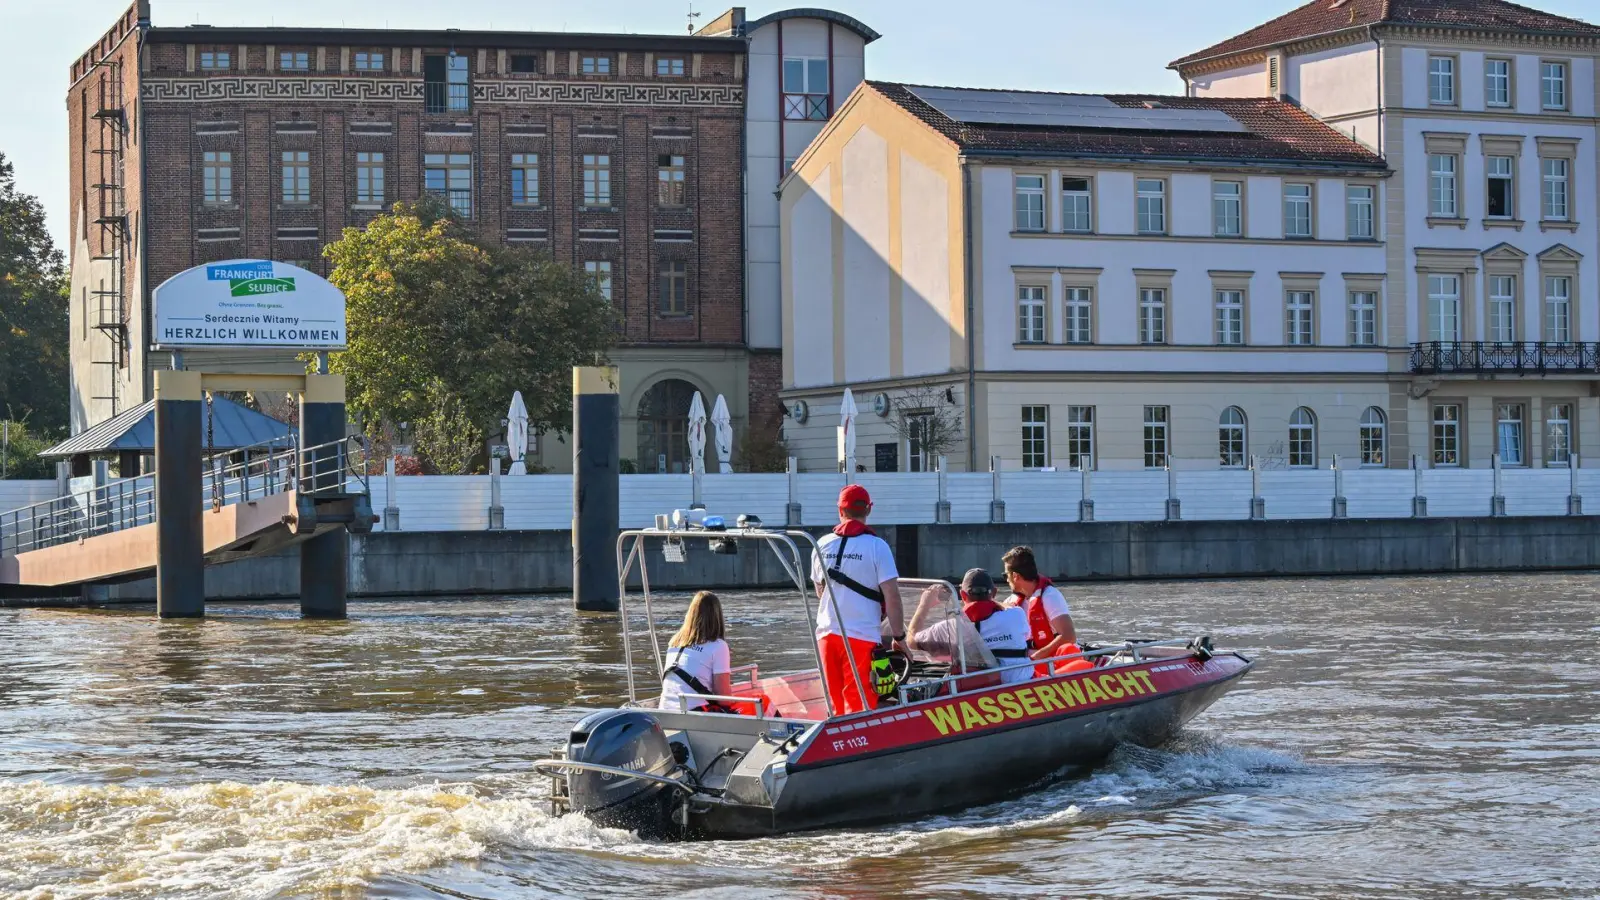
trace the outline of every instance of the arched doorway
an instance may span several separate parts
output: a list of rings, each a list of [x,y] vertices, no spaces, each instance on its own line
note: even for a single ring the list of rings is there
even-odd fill
[[[689,450],[687,442],[688,414],[696,388],[688,382],[677,379],[666,379],[651,387],[641,399],[637,410],[638,426],[638,468],[641,473],[684,473],[689,471]]]

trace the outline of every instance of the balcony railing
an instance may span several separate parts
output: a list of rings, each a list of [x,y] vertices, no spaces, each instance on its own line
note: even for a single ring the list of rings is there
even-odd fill
[[[1576,373],[1600,373],[1600,342],[1498,342],[1476,341],[1431,341],[1412,344],[1409,369],[1415,374],[1462,373],[1490,373],[1501,372],[1517,374]]]
[[[830,106],[828,94],[807,94],[785,93],[783,97],[784,119],[789,120],[809,120],[820,121],[829,119]]]

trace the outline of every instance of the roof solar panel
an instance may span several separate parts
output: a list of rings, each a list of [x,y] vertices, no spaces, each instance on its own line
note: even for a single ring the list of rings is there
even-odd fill
[[[951,119],[964,123],[981,124],[1133,130],[1244,133],[1249,130],[1225,113],[1216,110],[1136,107],[1121,107],[1103,96],[1095,96],[920,87],[906,89]]]

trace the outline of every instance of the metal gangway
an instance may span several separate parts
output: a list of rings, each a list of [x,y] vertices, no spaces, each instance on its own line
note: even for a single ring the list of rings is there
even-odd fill
[[[301,448],[293,438],[208,454],[202,460],[202,510],[217,514],[242,505],[279,513],[276,518],[256,516],[249,523],[252,529],[271,522],[293,529],[294,521],[321,502],[365,498],[370,494],[369,473],[371,454],[362,437],[350,438]],[[136,571],[155,567],[156,475],[145,474],[70,491],[66,495],[0,514],[0,583],[31,583],[20,577],[17,561],[72,545],[81,545],[86,553],[109,536],[146,528],[149,553],[138,547]],[[227,543],[236,547],[250,535],[233,534]],[[102,578],[104,566],[87,565],[84,571],[98,570]],[[370,511],[370,503],[358,503],[360,509]]]

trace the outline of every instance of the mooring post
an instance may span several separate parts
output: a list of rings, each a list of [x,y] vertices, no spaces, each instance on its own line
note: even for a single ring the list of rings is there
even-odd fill
[[[612,612],[620,608],[616,545],[620,528],[619,417],[618,370],[614,367],[578,367],[574,369],[573,472],[573,597],[576,610]]]
[[[155,408],[157,575],[157,615],[161,618],[198,618],[204,615],[204,570],[202,462],[202,402],[201,373],[177,370],[155,371]]]
[[[345,479],[344,458],[339,447],[314,448],[341,441],[346,437],[345,382],[343,375],[318,374],[306,376],[306,383],[300,399],[300,453],[296,465],[297,490],[342,493]],[[343,619],[347,614],[348,562],[348,530],[342,526],[303,541],[300,551],[300,599],[302,616],[306,618]]]

